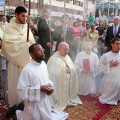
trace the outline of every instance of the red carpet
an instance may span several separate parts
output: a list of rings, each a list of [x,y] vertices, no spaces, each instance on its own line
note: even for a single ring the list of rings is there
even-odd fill
[[[64,110],[69,113],[69,116],[67,120],[120,120],[120,101],[117,106],[105,105],[100,103],[97,96],[93,95],[88,95],[90,96],[80,96],[80,100],[81,99],[83,103],[84,104],[80,105],[73,107],[74,106],[70,107],[68,107]],[[6,120],[5,117],[4,117],[7,106],[5,106],[4,101],[0,101],[0,120]]]
[[[81,105],[79,105],[75,107],[67,107],[65,111],[69,113],[69,116],[67,120],[120,120],[120,101],[117,106],[114,106],[103,104],[100,103],[97,96],[93,95],[88,95],[90,96],[80,96],[81,101],[82,99],[83,104]]]

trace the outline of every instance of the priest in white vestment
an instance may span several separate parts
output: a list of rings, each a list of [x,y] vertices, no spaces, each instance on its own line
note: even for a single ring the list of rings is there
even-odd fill
[[[0,23],[0,30],[1,28],[0,32],[0,34],[2,29],[3,34],[6,29],[8,24],[6,16],[2,16],[2,21]],[[6,58],[3,57],[1,53],[1,60],[2,70],[6,70],[7,69]],[[4,36],[0,36],[1,40],[3,37]]]
[[[30,46],[29,51],[32,58],[32,59],[22,70],[20,74],[17,89],[18,93],[22,99],[23,99],[25,104],[24,111],[17,110],[16,112],[18,120],[64,120],[68,117],[68,113],[63,112],[56,114],[58,113],[55,113],[51,112],[51,107],[48,96],[52,94],[54,90],[54,87],[52,82],[49,78],[46,64],[43,60],[45,57],[45,55],[41,45],[37,44],[34,44]]]
[[[0,37],[2,40],[3,36],[3,32],[1,28],[0,29]]]
[[[34,39],[33,35],[31,31],[29,31],[29,40],[27,43],[27,22],[26,24],[27,16],[27,11],[24,7],[20,6],[18,6],[15,10],[15,16],[17,17],[13,17],[7,27],[4,33],[4,35],[2,41],[2,47],[1,51],[3,56],[8,59],[8,100],[10,107],[11,107],[16,104],[18,104],[22,101],[21,100],[17,93],[17,89],[16,91],[18,81],[18,77],[22,68],[30,61],[30,56],[28,51],[29,45],[33,44],[35,42]]]
[[[2,16],[2,21],[0,23],[0,27],[4,33],[5,29],[6,30],[8,24],[6,16]]]
[[[100,95],[99,100],[102,104],[106,104],[117,105],[118,100],[120,100],[120,50],[119,52],[120,48],[120,39],[118,38],[113,38],[111,41],[112,50],[110,52],[103,54],[103,55],[100,59],[100,63],[98,67],[99,67],[100,72],[102,71],[104,75],[103,78],[101,86],[101,97]]]
[[[86,41],[84,44],[84,51],[78,53],[74,63],[75,67],[77,71],[78,79],[78,94],[81,95],[95,94],[96,93],[95,78],[96,74],[97,76],[97,67],[99,63],[99,59],[97,55],[91,51],[92,47],[92,42],[90,41]]]
[[[54,112],[58,112],[56,113],[63,111],[67,106],[68,105],[73,105],[82,104],[82,103],[77,95],[77,76],[75,68],[73,63],[69,56],[68,57],[69,45],[67,43],[63,42],[61,42],[58,47],[58,51],[53,54],[48,61],[47,66],[50,79],[52,80],[55,87],[54,93],[50,96],[50,102]]]

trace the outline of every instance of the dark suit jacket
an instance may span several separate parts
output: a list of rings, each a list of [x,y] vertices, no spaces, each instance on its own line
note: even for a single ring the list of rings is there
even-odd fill
[[[39,42],[42,46],[44,48],[48,48],[46,44],[48,42],[50,42],[50,35],[52,40],[53,39],[52,36],[53,38],[53,33],[51,32],[49,31],[49,27],[45,19],[41,17],[39,20],[38,25],[38,35],[40,39]],[[51,35],[49,34],[51,33]],[[51,27],[52,27],[52,26],[51,25]]]
[[[41,45],[45,50],[46,59],[49,59],[50,55],[50,48],[48,48],[47,44],[46,46],[47,42],[50,42],[52,45],[53,37],[53,33],[49,31],[49,27],[45,19],[46,18],[41,17],[39,20],[38,25],[38,33],[39,39],[38,43],[41,44]],[[51,27],[54,28],[56,27],[54,25],[51,21]]]
[[[54,41],[57,41],[56,50],[57,50],[59,43],[64,41],[65,42],[69,44],[70,48],[72,47],[72,44],[74,40],[74,35],[73,28],[68,26],[66,31],[66,35],[67,36],[63,37],[63,25],[56,27],[55,31],[54,32],[54,39],[53,37]]]
[[[113,26],[112,26],[108,28],[107,31],[105,39],[105,46],[109,47],[108,48],[107,52],[108,51],[112,50],[111,49],[111,40],[114,38],[119,38],[120,38],[120,27],[119,25],[118,31],[115,37],[114,37],[113,33]]]

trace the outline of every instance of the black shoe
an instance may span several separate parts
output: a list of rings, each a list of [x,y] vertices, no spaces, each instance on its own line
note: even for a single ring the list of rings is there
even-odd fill
[[[22,101],[21,103],[17,105],[17,110],[19,110],[23,111],[24,109],[24,102]]]
[[[16,115],[16,113],[17,105],[13,105],[15,106],[10,107],[6,113],[5,117],[8,118],[12,117],[12,116]]]

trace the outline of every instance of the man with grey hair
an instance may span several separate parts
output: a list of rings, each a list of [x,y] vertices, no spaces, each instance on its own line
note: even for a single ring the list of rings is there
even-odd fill
[[[114,38],[120,38],[120,25],[119,27],[120,17],[119,16],[115,16],[114,19],[114,25],[112,26],[107,29],[107,33],[105,39],[105,47],[104,48],[106,52],[107,50],[107,52],[111,50],[111,40]]]
[[[82,104],[82,103],[77,95],[77,76],[76,71],[74,65],[72,61],[68,55],[69,49],[69,45],[65,42],[61,42],[58,47],[58,51],[53,54],[48,61],[47,65],[49,76],[49,78],[53,81],[55,88],[54,92],[50,97],[51,106],[53,107],[53,111],[56,112],[60,112],[64,110],[68,105],[76,106],[78,104]]]

